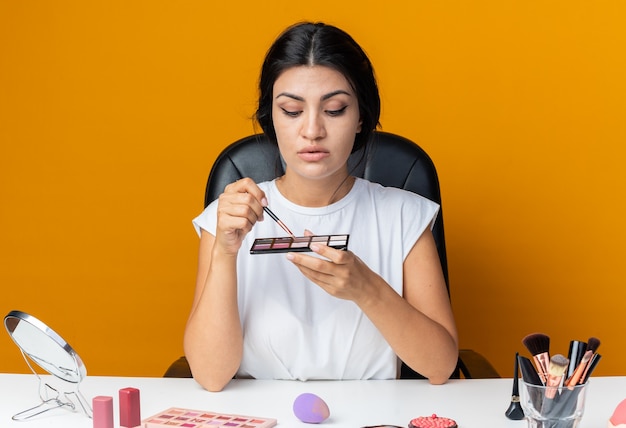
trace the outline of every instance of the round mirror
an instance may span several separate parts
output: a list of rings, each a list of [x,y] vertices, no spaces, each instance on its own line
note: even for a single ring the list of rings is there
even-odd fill
[[[36,318],[23,312],[17,311],[11,311],[4,319],[5,326],[10,336],[21,351],[26,363],[39,380],[39,396],[41,403],[33,407],[13,415],[12,420],[25,420],[56,408],[63,408],[75,411],[82,410],[88,417],[92,418],[92,410],[89,403],[79,391],[79,384],[86,375],[86,370],[82,361],[74,350],[58,334]],[[54,377],[44,380],[33,367],[31,360]],[[56,388],[51,385],[55,377],[66,382],[55,381],[61,385]]]
[[[5,326],[12,339],[24,354],[47,372],[63,380],[74,383],[79,383],[86,375],[86,370],[82,361],[70,345],[55,332],[35,317],[19,311],[11,311],[4,319]]]

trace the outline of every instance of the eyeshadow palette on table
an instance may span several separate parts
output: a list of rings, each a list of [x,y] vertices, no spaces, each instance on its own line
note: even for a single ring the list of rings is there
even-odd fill
[[[186,409],[180,408],[171,408],[143,420],[143,428],[159,428],[170,427],[193,428],[214,428],[218,427],[241,428],[267,428],[274,427],[277,423],[276,419],[261,417],[227,414],[216,412]]]

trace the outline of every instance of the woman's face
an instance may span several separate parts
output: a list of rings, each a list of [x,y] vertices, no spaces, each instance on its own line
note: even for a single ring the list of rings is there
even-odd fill
[[[281,74],[275,82],[273,88],[272,117],[279,148],[289,171],[310,179],[318,179],[336,176],[345,177],[347,166],[347,160],[351,152],[356,134],[362,129],[357,98],[352,88],[344,76],[336,70],[322,66],[297,66],[288,69]]]

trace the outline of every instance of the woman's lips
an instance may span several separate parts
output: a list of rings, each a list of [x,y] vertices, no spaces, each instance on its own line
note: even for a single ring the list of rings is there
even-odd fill
[[[320,150],[306,150],[298,152],[299,159],[300,158],[305,161],[309,162],[313,162],[318,161],[327,157],[331,154],[330,153],[326,151]]]

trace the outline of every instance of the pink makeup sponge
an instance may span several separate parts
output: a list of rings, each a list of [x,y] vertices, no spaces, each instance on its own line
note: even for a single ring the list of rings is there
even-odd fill
[[[609,418],[608,427],[609,428],[626,427],[626,398],[619,403],[610,419]]]
[[[320,423],[326,420],[330,416],[330,412],[328,406],[325,401],[316,395],[311,393],[303,393],[296,398],[293,404],[293,410],[296,417],[303,422],[308,423]]]

